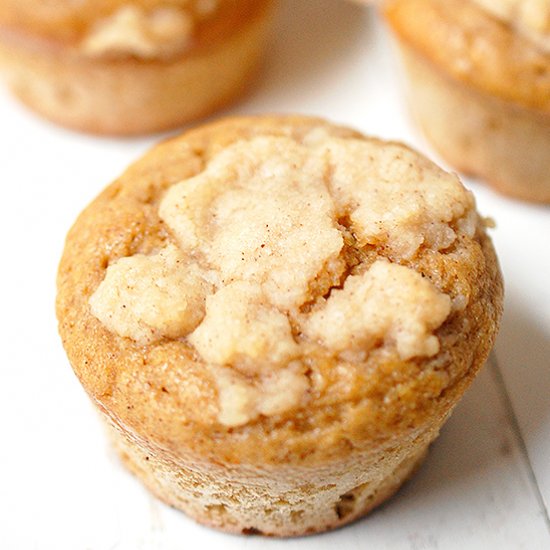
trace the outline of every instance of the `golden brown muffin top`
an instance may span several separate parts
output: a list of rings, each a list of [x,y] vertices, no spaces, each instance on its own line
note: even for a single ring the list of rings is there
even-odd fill
[[[58,2],[49,0],[40,2],[33,0],[0,0],[0,29],[7,38],[17,40],[18,34],[36,39],[46,45],[66,44],[84,55],[94,58],[115,58],[134,57],[140,59],[167,58],[202,44],[207,44],[234,30],[242,20],[251,16],[256,12],[259,4],[266,3],[252,0],[65,0]]]
[[[64,343],[74,368],[88,392],[108,414],[140,436],[174,451],[236,462],[317,460],[338,453],[341,447],[366,445],[374,439],[389,439],[400,430],[416,428],[438,409],[437,404],[489,350],[500,310],[501,290],[494,254],[474,209],[473,199],[457,179],[402,145],[380,142],[315,119],[292,117],[223,120],[157,146],[100,195],[84,212],[70,232],[59,273],[58,317]]]
[[[385,11],[388,21],[401,39],[451,76],[499,98],[548,113],[550,112],[550,54],[524,32],[516,32],[519,21],[515,18],[515,26],[511,25],[474,1],[452,0],[391,0],[386,3]],[[526,23],[521,23],[521,28],[525,27]]]

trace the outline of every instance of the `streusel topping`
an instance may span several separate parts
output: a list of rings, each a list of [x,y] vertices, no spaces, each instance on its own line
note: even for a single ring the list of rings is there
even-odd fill
[[[168,57],[189,47],[193,37],[196,23],[202,19],[210,16],[217,10],[217,0],[191,0],[180,6],[161,6],[149,12],[137,5],[129,4],[121,7],[107,17],[98,20],[81,42],[81,50],[90,57],[120,57],[131,56],[143,59]]]
[[[312,354],[325,354],[360,363],[374,347],[386,346],[404,360],[435,355],[440,350],[436,332],[451,312],[451,298],[415,270],[400,263],[413,259],[421,248],[444,254],[462,234],[471,237],[477,228],[473,199],[454,175],[447,174],[404,146],[368,140],[335,138],[317,129],[300,141],[286,137],[258,137],[233,143],[217,153],[198,175],[170,187],[160,203],[159,214],[174,240],[152,255],[136,255],[113,262],[90,301],[92,313],[110,330],[144,345],[165,338],[185,339],[199,358],[215,374],[219,391],[219,422],[232,426],[241,425],[261,415],[274,415],[305,403],[309,385],[305,358]]]

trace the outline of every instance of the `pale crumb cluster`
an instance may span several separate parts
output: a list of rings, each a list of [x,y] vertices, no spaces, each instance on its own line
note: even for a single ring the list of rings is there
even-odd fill
[[[433,285],[414,270],[379,259],[362,275],[348,277],[343,288],[334,290],[323,306],[313,312],[304,324],[304,332],[313,339],[318,339],[327,347],[340,352],[352,352],[367,353],[379,341],[394,342],[401,357],[405,360],[415,356],[434,356],[439,350],[439,341],[431,332],[441,325],[451,311],[451,299],[437,290]]]
[[[205,296],[213,290],[213,285],[207,281],[208,274],[195,263],[188,260],[175,246],[171,244],[156,254],[148,255],[137,254],[133,256],[122,258],[108,268],[104,279],[90,299],[91,312],[110,330],[120,335],[145,343],[164,337],[175,338],[196,328],[204,316]]]
[[[221,365],[239,365],[241,369],[254,374],[261,370],[269,371],[274,366],[286,365],[290,360],[299,355],[300,348],[293,338],[289,319],[285,314],[266,303],[266,298],[260,286],[242,281],[236,281],[224,287],[206,298],[206,313],[201,324],[189,337],[189,341],[207,363]]]
[[[91,57],[99,57],[104,56],[115,57],[128,55],[144,59],[149,59],[168,56],[184,50],[190,45],[195,28],[196,20],[209,16],[217,9],[217,0],[197,0],[185,7],[167,6],[161,6],[151,11],[146,11],[141,7],[130,4],[125,5],[109,16],[97,22],[84,38],[81,44],[82,52]]]
[[[319,140],[317,146],[331,166],[332,172],[328,185],[339,217],[348,215],[358,240],[358,246],[371,245],[388,247],[397,258],[412,258],[422,244],[439,251],[448,248],[456,239],[455,230],[448,224],[470,214],[474,204],[473,197],[465,191],[456,178],[440,170],[411,150],[397,144],[387,143],[382,148],[378,142],[327,137],[317,134],[314,139]]]
[[[479,5],[486,10],[500,19],[508,23],[543,49],[550,52],[550,0],[473,0]]]
[[[299,362],[292,362],[286,368],[278,369],[273,369],[253,383],[236,370],[225,367],[210,366],[216,379],[219,395],[219,413],[218,418],[221,423],[228,426],[237,426],[245,424],[261,415],[270,416],[284,412],[295,407],[303,398],[309,387],[309,382]]]
[[[172,230],[182,251],[192,254],[200,253],[207,264],[219,272],[223,285],[240,280],[259,285],[270,303],[287,311],[303,303],[310,281],[314,280],[328,261],[337,257],[343,245],[343,237],[337,227],[335,207],[327,185],[327,162],[319,155],[313,154],[290,138],[260,137],[247,142],[242,141],[219,153],[209,164],[207,169],[195,177],[174,186],[169,190],[161,204],[159,214]]]
[[[323,130],[313,130],[301,143],[289,137],[258,137],[235,143],[218,152],[198,175],[170,187],[160,203],[159,214],[177,242],[150,256],[137,255],[119,260],[108,267],[106,276],[90,300],[92,312],[110,330],[144,344],[162,338],[185,338],[217,379],[219,394],[219,422],[229,426],[242,425],[261,415],[274,415],[306,403],[308,383],[302,358],[306,348],[350,360],[364,360],[373,346],[393,347],[402,359],[435,356],[440,346],[434,333],[451,312],[451,299],[415,270],[391,262],[413,258],[421,247],[440,252],[453,245],[459,234],[473,236],[477,222],[473,199],[454,175],[447,174],[403,146],[375,141],[333,137]],[[352,234],[355,248],[375,247],[385,253],[369,267],[348,272],[343,249]],[[455,299],[453,307],[466,307]]]

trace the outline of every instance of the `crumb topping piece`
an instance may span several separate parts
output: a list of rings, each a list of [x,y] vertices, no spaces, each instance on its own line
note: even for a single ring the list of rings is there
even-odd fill
[[[383,147],[374,141],[334,139],[324,139],[320,144],[321,150],[326,152],[333,170],[329,188],[335,201],[339,216],[349,216],[359,246],[367,245],[386,246],[396,258],[412,258],[422,244],[439,251],[446,249],[455,241],[457,235],[449,223],[464,216],[467,210],[473,207],[473,197],[466,192],[456,177],[437,169],[412,151],[398,144],[387,144]]]
[[[228,285],[206,299],[206,314],[201,324],[189,337],[190,342],[205,361],[212,364],[225,365],[239,365],[241,369],[254,373],[275,366],[288,364],[291,359],[299,355],[299,347],[293,338],[288,316],[271,307],[260,286],[241,281],[237,281]]]
[[[343,288],[334,290],[324,304],[310,315],[304,323],[304,332],[312,338],[319,340],[327,347],[349,355],[354,353],[365,354],[378,343],[390,342],[394,343],[401,358],[406,360],[416,356],[434,356],[439,350],[439,341],[431,332],[441,325],[451,311],[451,299],[437,290],[431,283],[414,270],[378,259],[365,274],[348,277]]]
[[[219,389],[220,424],[239,426],[262,415],[275,415],[298,406],[307,399],[308,382],[304,358],[311,350],[358,362],[365,360],[373,347],[382,345],[394,350],[403,359],[434,356],[440,348],[435,332],[451,312],[451,299],[420,274],[397,263],[415,256],[422,247],[442,254],[461,235],[473,236],[477,223],[473,199],[454,175],[447,174],[403,146],[375,141],[333,137],[325,130],[316,129],[300,141],[287,137],[257,137],[231,144],[213,156],[202,172],[169,188],[160,202],[159,214],[177,242],[150,256],[138,255],[113,262],[90,301],[92,313],[111,331],[144,344],[163,338],[184,338],[214,375]],[[346,264],[346,246],[361,250],[375,247],[380,258],[371,265],[355,265],[353,273]]]
[[[229,147],[212,160],[206,170],[194,178],[173,186],[160,205],[160,216],[173,231],[182,250],[194,255],[201,255],[210,267],[219,271],[223,285],[240,280],[254,283],[261,286],[271,304],[289,310],[303,303],[310,281],[315,279],[326,263],[338,256],[343,245],[343,238],[337,226],[333,201],[326,184],[328,165],[322,157],[312,154],[289,138],[260,137],[248,142],[243,141]]]
[[[110,330],[122,336],[131,338],[141,343],[149,343],[163,337],[176,338],[183,336],[193,330],[200,322],[204,314],[205,295],[211,291],[212,286],[206,279],[208,274],[196,264],[185,258],[176,246],[170,244],[156,254],[150,255],[137,254],[130,257],[121,258],[108,267],[105,278],[90,299],[91,312]]]
[[[97,22],[82,42],[81,46],[84,53],[91,57],[118,57],[132,56],[144,59],[149,59],[169,56],[184,49],[189,45],[193,35],[194,25],[194,19],[189,12],[180,8],[167,6],[158,8],[150,12],[146,12],[142,8],[129,4],[119,9],[108,17]]]
[[[261,415],[271,416],[285,412],[296,407],[306,397],[309,384],[307,377],[303,374],[299,363],[291,363],[287,368],[274,370],[262,377],[254,384],[232,369],[225,367],[213,367],[219,394],[219,405],[220,411],[218,417],[220,423],[229,426],[238,426],[243,425],[255,419]]]
[[[478,5],[493,15],[509,24],[546,51],[550,52],[550,0],[474,0]]]

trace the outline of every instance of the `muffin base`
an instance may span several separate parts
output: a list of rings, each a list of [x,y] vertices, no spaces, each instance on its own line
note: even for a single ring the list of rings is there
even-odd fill
[[[143,61],[134,59],[118,60],[91,59],[78,54],[69,46],[49,43],[43,44],[32,36],[0,28],[0,65],[6,74],[9,87],[22,102],[43,116],[61,125],[91,133],[117,135],[134,135],[165,130],[179,126],[196,118],[206,116],[235,99],[246,90],[263,51],[271,9],[271,1],[263,1],[253,14],[242,22],[242,26],[212,45],[204,46],[173,59]]]
[[[479,177],[503,194],[529,201],[550,203],[550,117],[544,113],[507,102],[477,90],[445,74],[425,57],[414,50],[409,44],[402,42],[400,48],[409,80],[409,94],[411,110],[426,137],[443,158],[462,172]]]
[[[348,459],[314,468],[279,467],[275,469],[237,465],[225,465],[176,459],[165,451],[144,443],[104,415],[108,436],[123,464],[161,501],[185,513],[200,524],[235,534],[252,534],[280,537],[304,536],[338,528],[359,519],[391,497],[417,470],[427,455],[429,444],[439,435],[439,428],[449,415],[422,433],[367,453],[352,453]]]

